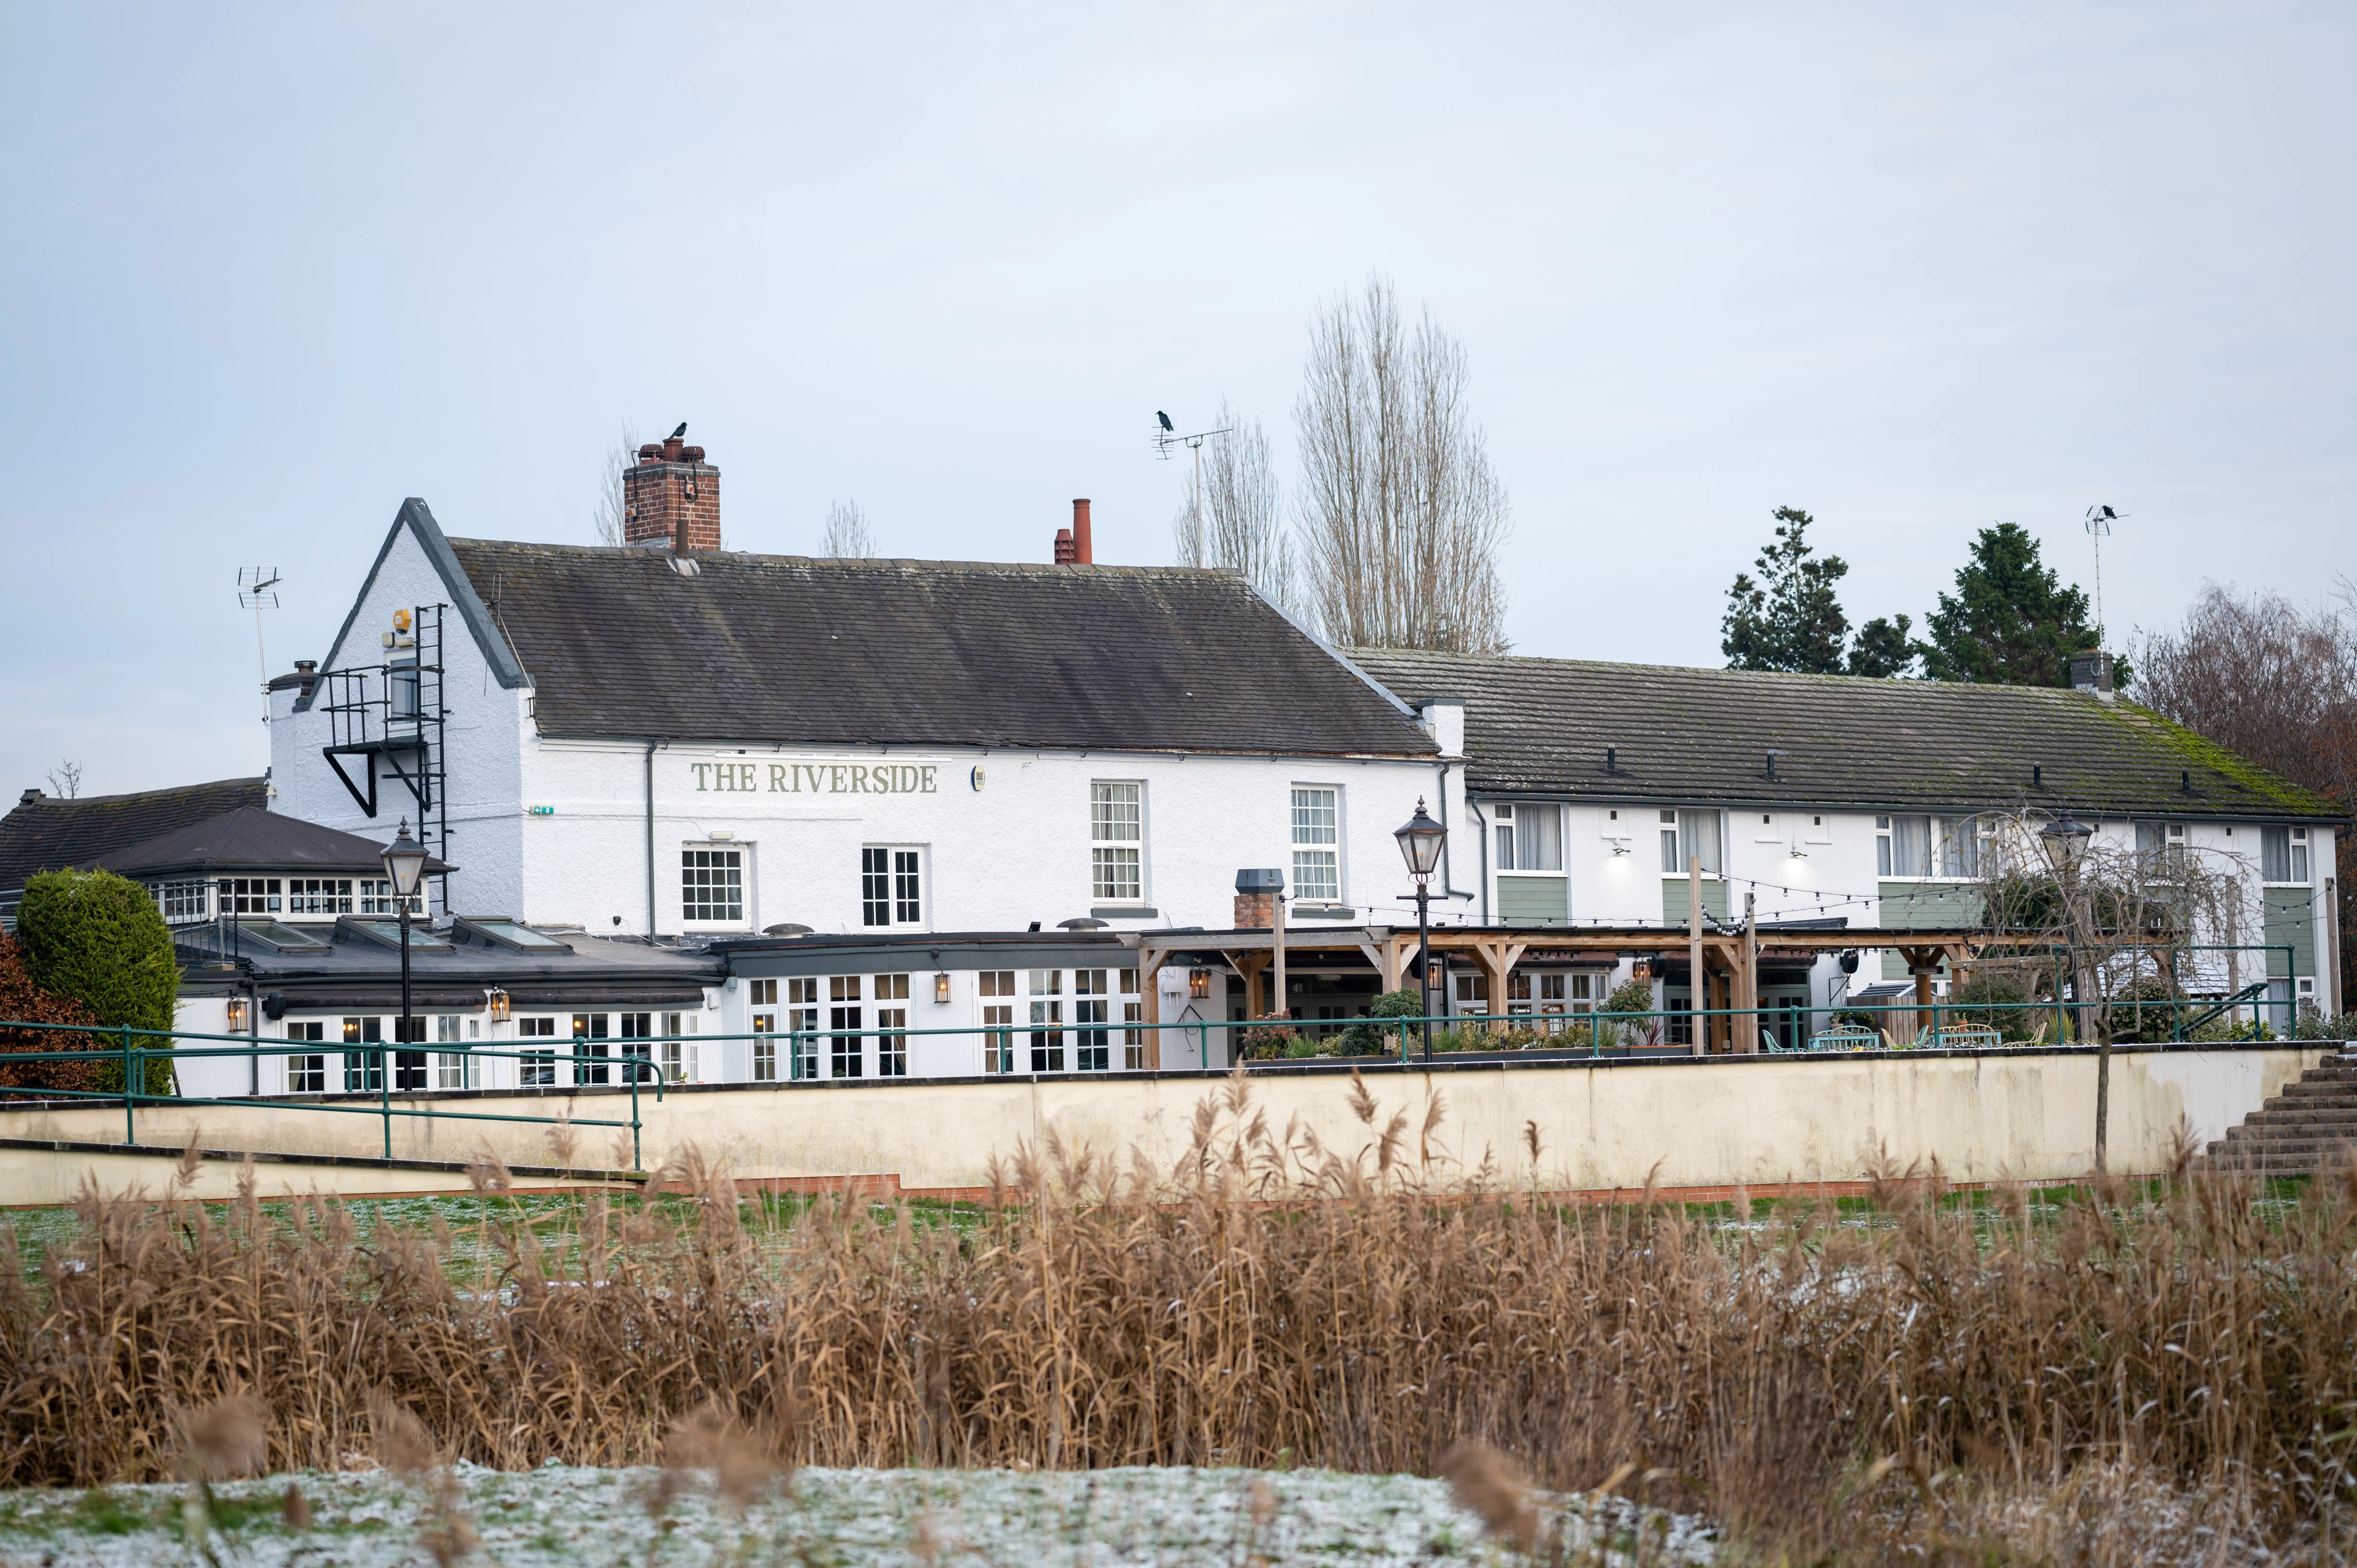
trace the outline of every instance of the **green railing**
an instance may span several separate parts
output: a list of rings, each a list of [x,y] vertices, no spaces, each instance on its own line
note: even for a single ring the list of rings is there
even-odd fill
[[[124,1076],[122,1091],[0,1085],[0,1095],[31,1099],[121,1101],[126,1144],[136,1144],[135,1117],[139,1105],[245,1107],[262,1103],[323,1113],[376,1116],[382,1121],[383,1157],[393,1158],[392,1125],[395,1118],[627,1128],[631,1133],[633,1169],[641,1168],[639,1069],[654,1069],[651,1059],[630,1052],[619,1058],[584,1058],[604,1067],[622,1067],[630,1089],[630,1114],[628,1121],[475,1112],[393,1102],[392,1085],[399,1062],[388,1062],[387,1056],[462,1055],[473,1059],[530,1059],[536,1065],[553,1053],[503,1050],[466,1042],[351,1042],[261,1040],[247,1035],[223,1036],[102,1026],[0,1023],[0,1031],[34,1030],[110,1039],[114,1044],[81,1049],[0,1052],[0,1066],[42,1061],[87,1062],[117,1066]],[[286,1095],[208,1097],[148,1093],[144,1088],[148,1062],[335,1055],[362,1058],[366,1076],[380,1090],[376,1105],[346,1105]],[[663,1079],[653,1072],[657,1101],[662,1098]],[[217,1042],[192,1047],[180,1042]]]
[[[1873,1003],[1612,1012],[1452,1014],[1422,1017],[1145,1021],[1104,1020],[608,1037],[593,1043],[619,1052],[589,1050],[590,1039],[549,1037],[544,1045],[440,1040],[318,1041],[0,1021],[0,1030],[86,1039],[79,1048],[0,1052],[0,1067],[48,1061],[103,1063],[122,1073],[122,1090],[0,1085],[0,1105],[11,1099],[121,1103],[125,1144],[135,1144],[140,1107],[253,1107],[379,1118],[384,1158],[393,1158],[395,1119],[629,1130],[633,1169],[643,1169],[641,1084],[662,1101],[669,1078],[662,1060],[694,1049],[745,1043],[748,1070],[718,1081],[748,1085],[864,1077],[871,1041],[902,1065],[870,1080],[924,1076],[906,1072],[906,1045],[916,1038],[955,1036],[978,1042],[983,1077],[1133,1071],[1127,1054],[1151,1034],[1189,1036],[1208,1067],[1214,1030],[1237,1046],[1256,1031],[1279,1030],[1286,1044],[1332,1045],[1351,1030],[1371,1030],[1382,1046],[1370,1056],[1420,1059],[1427,1022],[1449,1056],[1529,1048],[1548,1055],[1777,1055],[1840,1050],[1975,1048],[2095,1043],[2071,1017],[2104,1004],[2054,1000],[2011,1003],[1900,998]],[[150,1093],[145,1087],[150,1062],[332,1057],[340,1053],[373,1103],[339,1103],[324,1090],[219,1096]],[[619,1070],[630,1104],[628,1120],[468,1111],[429,1098],[447,1091],[395,1083],[403,1072],[432,1072],[431,1057],[518,1063],[517,1084],[471,1085],[476,1092],[503,1094],[608,1087],[604,1075]],[[2142,1004],[2145,1013],[2165,1015],[2171,1041],[2231,1011],[2281,1014],[2274,1036],[2289,1038],[2297,1001],[2266,998],[2264,981],[2221,1003],[2179,999]],[[2055,1038],[2007,1039],[1997,1021],[2008,1015],[2052,1022]],[[857,1054],[857,1073],[813,1072],[837,1047]],[[1865,1027],[1842,1019],[1846,1014],[1875,1020]],[[1702,1054],[1693,1045],[1698,1026],[1706,1041]],[[1501,1036],[1530,1031],[1510,1047]],[[2131,1009],[2114,1003],[2115,1023]],[[560,1063],[572,1082],[555,1082]],[[768,1047],[767,1072],[755,1073]],[[549,1078],[523,1082],[526,1070]]]

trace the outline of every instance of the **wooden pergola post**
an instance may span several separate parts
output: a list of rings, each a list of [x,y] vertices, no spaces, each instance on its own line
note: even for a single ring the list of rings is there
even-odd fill
[[[1144,1032],[1144,1061],[1146,1070],[1159,1070],[1161,1064],[1161,1030],[1152,1026],[1159,1024],[1158,972],[1168,954],[1167,950],[1140,945],[1137,957],[1142,1023],[1147,1026]]]

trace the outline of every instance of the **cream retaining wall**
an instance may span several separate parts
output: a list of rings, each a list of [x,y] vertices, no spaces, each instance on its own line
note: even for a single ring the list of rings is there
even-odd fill
[[[1933,1163],[1956,1180],[2072,1178],[2092,1168],[2096,1060],[2092,1048],[2034,1051],[1541,1063],[1375,1064],[1362,1069],[1382,1116],[1407,1112],[1413,1156],[1430,1095],[1445,1104],[1433,1154],[1469,1173],[1488,1154],[1516,1185],[1531,1178],[1525,1123],[1540,1136],[1539,1183],[1555,1190],[1684,1187],[1858,1180],[1880,1169]],[[1187,1148],[1197,1103],[1228,1088],[1220,1073],[714,1087],[640,1094],[644,1158],[649,1166],[693,1144],[745,1177],[895,1176],[904,1189],[973,1189],[987,1185],[991,1160],[1056,1133],[1069,1147],[1125,1155],[1133,1147],[1167,1170]],[[2314,1045],[2241,1049],[2119,1049],[2114,1053],[2109,1164],[2122,1173],[2166,1169],[2181,1118],[2206,1144],[2338,1047]],[[339,1156],[378,1154],[382,1132],[374,1117],[311,1112],[288,1104],[142,1107],[137,1119],[141,1144],[179,1146],[194,1129],[203,1148]],[[1251,1102],[1278,1132],[1296,1121],[1330,1148],[1356,1154],[1375,1136],[1350,1112],[1347,1072],[1329,1068],[1268,1070],[1251,1078]],[[393,1155],[401,1159],[461,1161],[487,1146],[519,1166],[557,1164],[546,1128],[509,1122],[395,1120]],[[593,1090],[432,1097],[439,1106],[479,1113],[629,1119],[626,1092]],[[0,1137],[106,1144],[123,1137],[121,1107],[0,1110]],[[616,1129],[579,1127],[571,1164],[619,1166]],[[382,1190],[360,1170],[331,1178],[322,1169],[319,1190]],[[16,1197],[20,1167],[0,1159],[0,1204],[40,1200]],[[303,1191],[305,1173],[291,1167],[272,1176]]]

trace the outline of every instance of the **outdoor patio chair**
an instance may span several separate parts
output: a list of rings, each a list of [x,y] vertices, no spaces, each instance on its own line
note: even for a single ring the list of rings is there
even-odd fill
[[[1807,1048],[1812,1051],[1853,1051],[1877,1048],[1883,1041],[1876,1031],[1859,1025],[1846,1024],[1819,1033],[1810,1037]]]

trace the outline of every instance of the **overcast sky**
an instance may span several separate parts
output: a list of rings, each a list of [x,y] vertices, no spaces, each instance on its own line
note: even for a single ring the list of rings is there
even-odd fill
[[[1100,561],[1167,562],[1184,470],[1152,456],[1153,410],[1198,427],[1225,396],[1268,425],[1286,479],[1308,317],[1377,270],[1464,339],[1477,413],[1512,500],[1510,634],[1525,653],[1717,665],[1724,593],[1788,503],[1813,510],[1853,618],[1927,609],[1980,526],[2019,521],[2070,577],[2093,582],[2082,512],[2103,501],[2128,515],[2104,555],[2106,618],[2115,629],[2174,621],[2205,575],[2314,599],[2352,560],[2357,8],[2340,5],[1230,6],[57,5],[10,1],[0,67],[0,403],[13,469],[0,494],[6,799],[73,757],[88,795],[248,773],[265,764],[253,618],[236,606],[240,565],[279,567],[284,603],[264,618],[271,671],[323,653],[403,497],[422,495],[453,534],[588,542],[603,456],[624,425],[650,439],[683,419],[719,467],[730,546],[811,552],[831,498],[856,497],[887,554],[1044,561],[1072,496],[1092,497]]]

